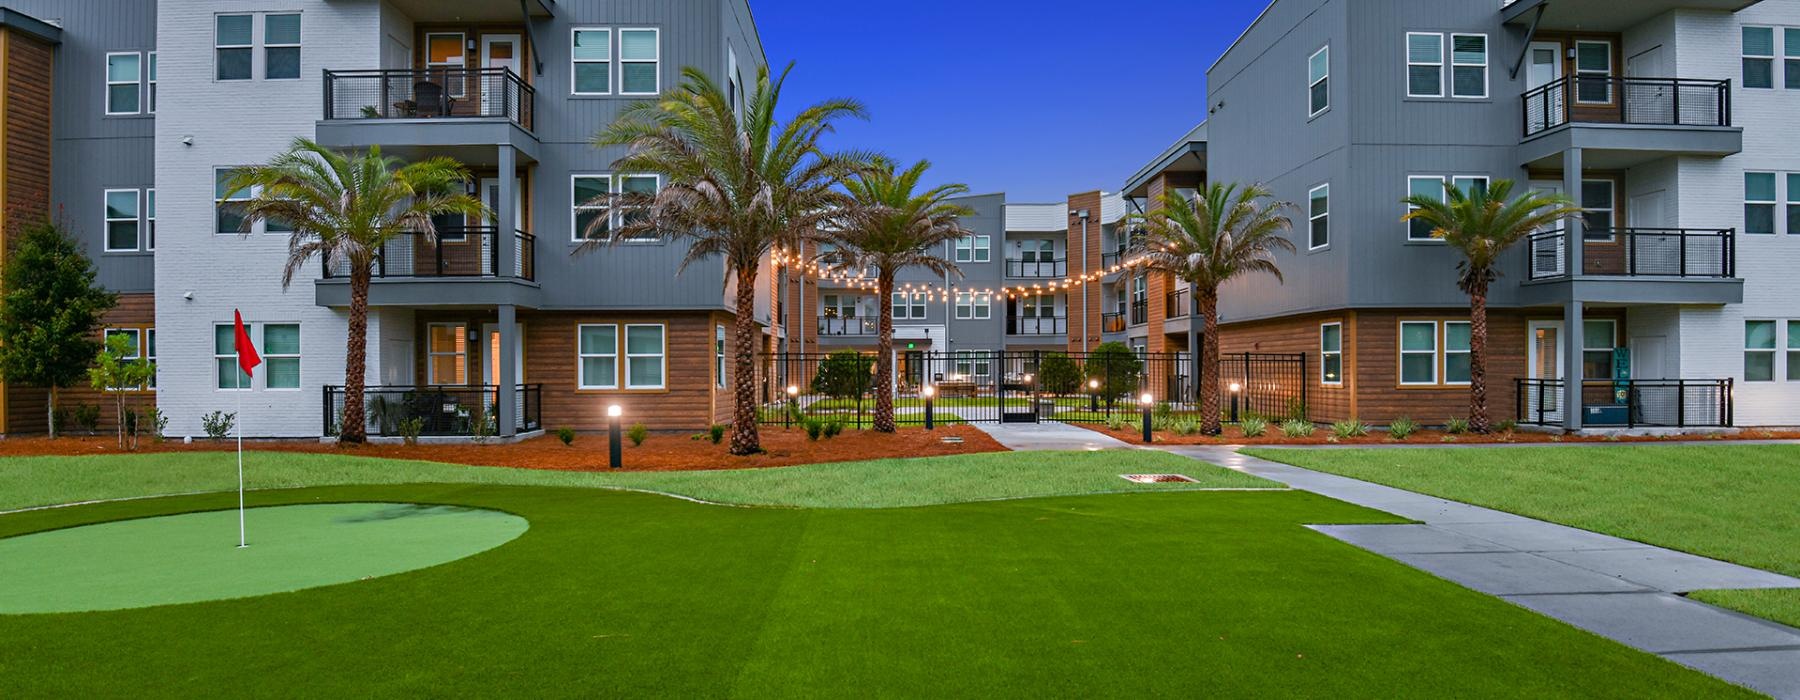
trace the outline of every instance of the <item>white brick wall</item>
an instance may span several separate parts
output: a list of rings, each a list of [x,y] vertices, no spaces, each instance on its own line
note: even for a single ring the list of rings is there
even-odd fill
[[[289,0],[268,9],[302,12],[302,48],[300,80],[215,82],[213,52],[214,14],[262,8],[236,0],[165,0],[158,5],[159,110],[156,121],[156,181],[158,186],[157,323],[159,334],[159,405],[170,415],[169,435],[201,435],[200,416],[214,410],[236,411],[237,394],[216,389],[212,324],[231,322],[233,308],[243,309],[248,322],[300,322],[302,339],[301,390],[275,391],[257,388],[245,393],[240,421],[251,436],[315,436],[321,433],[321,386],[343,382],[346,316],[314,304],[314,282],[320,275],[316,261],[297,274],[290,289],[280,284],[287,243],[285,235],[215,236],[213,203],[214,167],[266,161],[297,137],[311,137],[321,112],[322,69],[378,67],[380,40],[379,3]],[[378,364],[379,343],[370,343],[370,381]],[[377,335],[376,318],[371,318],[371,335]]]

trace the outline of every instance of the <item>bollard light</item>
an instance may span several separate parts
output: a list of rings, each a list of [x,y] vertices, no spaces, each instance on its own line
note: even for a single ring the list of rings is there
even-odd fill
[[[608,407],[607,412],[609,423],[609,462],[610,468],[616,470],[622,467],[622,432],[621,428],[622,416],[622,407],[616,404]]]
[[[1154,398],[1151,394],[1146,392],[1140,396],[1140,400],[1142,419],[1142,425],[1143,439],[1144,443],[1149,444],[1153,442],[1152,423],[1152,407],[1154,402]]]
[[[795,420],[795,415],[798,410],[797,397],[799,393],[799,386],[791,384],[784,388],[788,398],[788,409],[787,414],[784,418],[784,425],[791,425]]]
[[[934,386],[928,385],[922,387],[921,392],[924,402],[924,412],[925,429],[930,430],[934,430],[935,426],[934,413],[934,398],[936,391]]]
[[[1090,412],[1099,412],[1098,396],[1100,384],[1100,380],[1091,378],[1088,382],[1088,387],[1090,395]]]
[[[1230,401],[1230,422],[1235,423],[1239,423],[1239,398],[1242,387],[1239,383],[1233,382],[1228,387],[1231,394]]]

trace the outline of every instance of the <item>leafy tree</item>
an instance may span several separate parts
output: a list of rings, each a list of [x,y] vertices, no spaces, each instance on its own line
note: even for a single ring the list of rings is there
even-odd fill
[[[1080,391],[1083,379],[1081,369],[1067,353],[1053,352],[1042,356],[1038,373],[1039,385],[1045,392],[1056,395],[1074,394]]]
[[[0,282],[5,291],[0,307],[0,373],[9,384],[47,388],[49,392],[46,425],[54,438],[60,390],[82,379],[101,344],[96,338],[105,313],[116,305],[117,295],[96,284],[96,271],[75,240],[53,222],[46,220],[22,227],[15,246],[8,254]]]
[[[1553,225],[1562,219],[1582,213],[1567,196],[1533,191],[1511,198],[1515,182],[1497,179],[1486,189],[1467,193],[1447,182],[1444,199],[1416,194],[1403,200],[1413,208],[1402,221],[1422,220],[1433,227],[1432,234],[1460,253],[1458,287],[1471,298],[1470,346],[1470,431],[1484,434],[1493,430],[1487,402],[1486,375],[1488,327],[1487,320],[1487,297],[1490,284],[1499,277],[1498,260],[1504,251],[1535,232]]]
[[[812,381],[812,392],[840,399],[859,397],[868,390],[871,384],[872,369],[878,366],[874,357],[862,354],[852,350],[841,350],[830,353],[821,364]]]
[[[126,397],[131,391],[140,389],[150,381],[154,372],[152,365],[147,361],[139,358],[139,350],[128,336],[117,334],[106,339],[103,347],[93,359],[94,366],[87,370],[91,387],[113,396],[115,405],[117,422],[116,431],[120,448],[136,449],[137,444],[135,427],[127,419]]]
[[[972,215],[972,210],[948,201],[953,197],[968,193],[967,185],[947,184],[922,192],[916,190],[930,163],[922,160],[900,173],[892,161],[878,157],[869,168],[862,170],[844,183],[854,201],[825,235],[835,247],[819,259],[830,268],[845,271],[870,270],[875,276],[879,312],[875,378],[875,404],[872,426],[878,432],[896,431],[893,398],[893,307],[892,303],[896,274],[908,268],[922,268],[940,276],[961,273],[952,261],[939,254],[947,244],[974,234],[960,223],[961,217]]]
[[[1137,390],[1143,373],[1143,362],[1130,347],[1120,342],[1114,341],[1100,344],[1088,355],[1086,367],[1089,379],[1099,381],[1100,396],[1111,406],[1121,397],[1128,396]]]
[[[1219,404],[1218,333],[1219,289],[1229,280],[1252,274],[1267,274],[1282,279],[1274,254],[1278,251],[1294,252],[1295,246],[1283,234],[1293,226],[1286,212],[1296,208],[1288,202],[1266,202],[1272,191],[1260,184],[1240,188],[1235,184],[1213,183],[1190,198],[1169,191],[1149,213],[1130,217],[1145,231],[1143,237],[1132,245],[1132,251],[1151,270],[1166,273],[1189,284],[1203,324],[1199,391],[1203,434],[1218,435],[1223,431]]]
[[[689,244],[682,268],[697,261],[724,258],[728,286],[735,283],[733,346],[733,429],[729,453],[742,456],[761,452],[758,429],[755,361],[760,337],[755,315],[756,285],[760,264],[776,249],[798,250],[803,242],[817,237],[818,228],[849,202],[837,186],[872,158],[865,154],[824,152],[819,143],[839,119],[865,116],[863,105],[851,100],[830,100],[803,108],[782,124],[775,113],[790,66],[774,81],[766,68],[760,69],[754,89],[736,106],[711,78],[697,68],[683,68],[683,84],[654,100],[635,102],[594,139],[597,147],[630,146],[630,153],[614,162],[613,170],[662,175],[662,189],[655,193],[624,193],[601,198],[598,204],[616,205],[631,212],[615,230],[600,216],[583,231],[587,249],[635,239],[666,237]]]
[[[257,221],[276,221],[292,229],[282,281],[285,289],[300,269],[316,257],[327,265],[341,265],[348,270],[350,294],[343,407],[339,443],[365,443],[364,395],[366,366],[368,295],[374,267],[381,251],[393,240],[413,233],[435,241],[434,216],[458,214],[476,219],[488,215],[487,208],[476,198],[464,193],[470,174],[460,163],[442,156],[409,163],[382,155],[378,145],[361,154],[342,154],[303,138],[268,163],[238,170],[225,185],[228,197],[248,190],[251,198],[237,204],[241,209],[243,230],[247,233]]]

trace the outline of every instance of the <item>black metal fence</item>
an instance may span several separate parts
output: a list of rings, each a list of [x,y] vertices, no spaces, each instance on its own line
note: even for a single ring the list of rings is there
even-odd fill
[[[1735,277],[1735,229],[1624,228],[1584,230],[1582,275],[1635,277],[1644,276],[1691,277],[1725,279]],[[1532,280],[1564,277],[1570,274],[1567,264],[1568,234],[1563,228],[1532,234],[1527,241],[1527,278]]]
[[[1007,334],[1028,336],[1039,335],[1065,335],[1068,331],[1068,318],[1064,316],[1047,317],[1041,316],[1018,316],[1008,318]]]
[[[1288,419],[1307,420],[1308,414],[1309,356],[1305,353],[1245,353],[1221,354],[1219,358],[1221,406],[1232,422],[1248,415],[1275,420]]]
[[[423,69],[324,71],[324,120],[367,119],[505,118],[526,129],[533,129],[535,90],[509,68],[479,68],[434,67]]]
[[[434,238],[415,233],[403,234],[389,241],[378,253],[373,274],[377,278],[436,277],[502,277],[495,247],[498,241],[511,240],[515,257],[510,276],[529,280],[534,279],[535,237],[522,231],[503,232],[494,227],[446,227],[438,230]],[[347,277],[350,265],[342,258],[332,260],[323,270],[324,278]]]
[[[417,421],[418,435],[466,437],[497,434],[498,386],[472,386],[366,387],[364,391],[365,409],[365,429],[370,436],[401,437],[407,430],[409,421]],[[514,411],[515,425],[520,432],[542,429],[541,384],[517,385]],[[344,391],[343,386],[326,386],[323,390],[325,435],[337,435],[342,419]]]
[[[1530,90],[1522,96],[1524,132],[1527,137],[1573,122],[1584,123],[1680,126],[1731,126],[1730,81],[1665,78],[1635,78],[1589,75],[1564,78]]]
[[[1022,278],[1061,278],[1067,276],[1067,259],[1057,259],[1028,260],[1008,258],[1005,262],[1005,273],[1007,277]]]
[[[1733,379],[1694,380],[1585,380],[1581,387],[1582,425],[1590,427],[1720,427],[1731,427],[1733,423]],[[1521,425],[1563,426],[1567,408],[1565,380],[1519,379],[1517,383],[1516,419]]]

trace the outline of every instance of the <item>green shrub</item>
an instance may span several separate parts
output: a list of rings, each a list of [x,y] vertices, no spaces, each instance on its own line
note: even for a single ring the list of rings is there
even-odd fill
[[[1201,428],[1201,424],[1199,420],[1194,418],[1173,419],[1171,426],[1171,430],[1175,435],[1182,436],[1190,436],[1199,433]]]
[[[1516,421],[1511,419],[1503,420],[1496,424],[1496,430],[1505,433],[1511,433],[1516,431],[1517,427]]]
[[[1417,431],[1418,427],[1414,421],[1407,417],[1400,417],[1391,421],[1388,427],[1389,436],[1393,439],[1403,441],[1412,435]]]
[[[575,439],[576,433],[574,429],[567,427],[562,427],[557,430],[557,438],[566,446],[570,446]]]
[[[1368,426],[1354,418],[1347,421],[1340,421],[1332,424],[1332,432],[1334,437],[1341,439],[1366,436],[1368,432]]]
[[[213,440],[222,440],[230,434],[235,424],[235,413],[227,413],[220,411],[214,411],[202,417],[202,427],[207,437]]]
[[[1305,403],[1298,398],[1289,398],[1285,404],[1285,416],[1288,420],[1305,421],[1307,417],[1308,409]]]
[[[90,435],[94,435],[97,430],[98,423],[101,413],[101,406],[94,404],[77,403],[71,414],[74,424]]]
[[[872,379],[871,369],[875,363],[873,355],[864,355],[853,350],[840,350],[831,353],[819,366],[811,384],[812,392],[840,399],[856,398],[869,390]]]
[[[1469,429],[1469,425],[1467,419],[1455,418],[1450,418],[1445,421],[1444,428],[1445,432],[1454,435],[1458,435],[1467,433]]]
[[[416,445],[424,429],[425,421],[423,417],[414,417],[400,420],[396,425],[405,445]]]
[[[1301,438],[1311,436],[1315,430],[1315,425],[1309,421],[1297,420],[1291,419],[1280,423],[1280,429],[1283,435],[1290,438]]]
[[[842,419],[834,419],[827,422],[824,427],[824,435],[827,439],[836,437],[843,431],[846,425]]]
[[[824,423],[821,419],[814,417],[807,417],[801,421],[800,425],[805,431],[809,440],[816,441],[820,439],[824,429]]]
[[[1059,395],[1075,394],[1081,389],[1083,382],[1081,368],[1067,353],[1053,352],[1045,354],[1042,358],[1038,372],[1038,383],[1043,392]]]
[[[1105,419],[1105,424],[1108,429],[1118,431],[1129,429],[1131,424],[1127,418],[1121,414],[1110,414]]]
[[[714,424],[709,427],[707,435],[712,444],[717,445],[721,443],[726,433],[727,426],[724,424]]]
[[[154,441],[159,443],[164,440],[164,436],[169,420],[168,414],[153,406],[145,409],[145,423],[151,434]]]
[[[1089,379],[1099,381],[1100,385],[1097,390],[1101,400],[1110,406],[1122,399],[1135,404],[1134,395],[1144,368],[1143,363],[1134,350],[1124,343],[1116,341],[1101,343],[1086,357],[1085,369]]]
[[[627,429],[626,433],[628,438],[634,447],[640,446],[648,436],[649,430],[645,424],[639,422],[632,425]]]
[[[1242,420],[1239,425],[1241,431],[1244,437],[1249,438],[1259,438],[1266,434],[1268,427],[1268,423],[1265,419],[1258,417],[1249,417]]]

